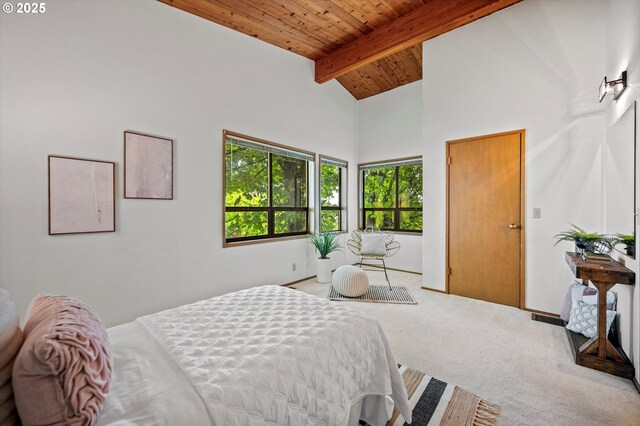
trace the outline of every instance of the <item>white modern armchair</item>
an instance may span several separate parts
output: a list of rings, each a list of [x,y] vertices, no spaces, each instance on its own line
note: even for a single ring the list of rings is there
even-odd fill
[[[365,260],[370,261],[381,261],[387,282],[391,290],[390,280],[389,280],[386,267],[385,259],[394,255],[399,251],[400,247],[399,242],[395,241],[395,237],[393,233],[388,231],[383,231],[374,227],[369,227],[362,231],[358,230],[352,232],[352,239],[347,241],[347,245],[351,252],[360,258],[360,265],[361,269]]]

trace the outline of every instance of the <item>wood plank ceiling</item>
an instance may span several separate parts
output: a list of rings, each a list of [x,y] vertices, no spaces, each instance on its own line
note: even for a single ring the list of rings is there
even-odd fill
[[[259,39],[313,60],[329,62],[332,53],[359,42],[356,50],[359,54],[363,40],[377,32],[382,32],[399,18],[409,14],[418,15],[423,11],[422,15],[442,26],[443,18],[447,25],[442,32],[447,31],[513,4],[522,0],[158,0],[164,3]],[[371,61],[358,57],[359,62],[346,72],[332,72],[337,80],[358,100],[422,79],[422,49],[420,40],[410,45],[402,45],[389,54],[383,53]],[[456,9],[462,10],[465,19],[455,17],[447,22],[447,14]],[[433,31],[421,40],[434,36]],[[413,27],[404,32],[412,32]],[[418,23],[423,25],[424,19]]]

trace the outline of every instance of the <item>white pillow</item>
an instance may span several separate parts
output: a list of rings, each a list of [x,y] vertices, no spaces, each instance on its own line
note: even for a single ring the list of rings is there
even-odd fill
[[[361,253],[362,255],[377,256],[384,256],[386,253],[386,247],[385,242],[386,236],[382,234],[368,234],[362,233],[362,244]]]
[[[577,307],[572,310],[570,318],[566,328],[577,333],[580,333],[589,338],[597,337],[598,331],[598,307],[595,305],[591,305],[582,301],[577,301]],[[606,312],[607,319],[606,323],[606,334],[608,335],[611,326],[616,316],[616,312],[608,309]]]
[[[598,305],[598,294],[596,289],[592,287],[587,287],[583,285],[574,286],[572,290],[572,309],[575,309],[577,306],[577,302],[580,301],[593,305]],[[610,306],[611,310],[616,310],[617,298],[617,294],[613,291],[607,291],[607,299],[606,303]]]
[[[588,304],[593,305],[598,305],[598,295],[597,291],[593,294],[583,294],[582,301]],[[606,301],[607,305],[611,305],[612,310],[616,310],[617,298],[617,294],[612,291],[608,291],[607,294]]]

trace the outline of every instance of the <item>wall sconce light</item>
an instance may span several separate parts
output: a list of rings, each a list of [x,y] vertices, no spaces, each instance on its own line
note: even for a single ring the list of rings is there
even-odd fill
[[[602,102],[605,96],[612,93],[614,101],[618,99],[627,87],[627,71],[623,71],[621,76],[619,79],[611,81],[607,81],[606,75],[600,85],[599,90],[599,102]]]

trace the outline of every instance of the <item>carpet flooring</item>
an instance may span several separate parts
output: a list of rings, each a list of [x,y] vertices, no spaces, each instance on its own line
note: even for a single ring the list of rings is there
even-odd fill
[[[398,363],[410,366],[448,383],[454,383],[501,407],[498,425],[627,425],[640,426],[640,395],[630,381],[575,365],[572,360],[564,328],[531,320],[531,313],[514,308],[420,289],[423,280],[420,275],[390,271],[391,284],[406,286],[418,301],[418,305],[408,305],[373,303],[349,303],[350,308],[359,310],[378,319],[386,333]],[[295,284],[299,290],[325,298],[329,289],[327,284],[317,284],[314,279]],[[374,272],[368,274],[371,284],[384,284]]]

